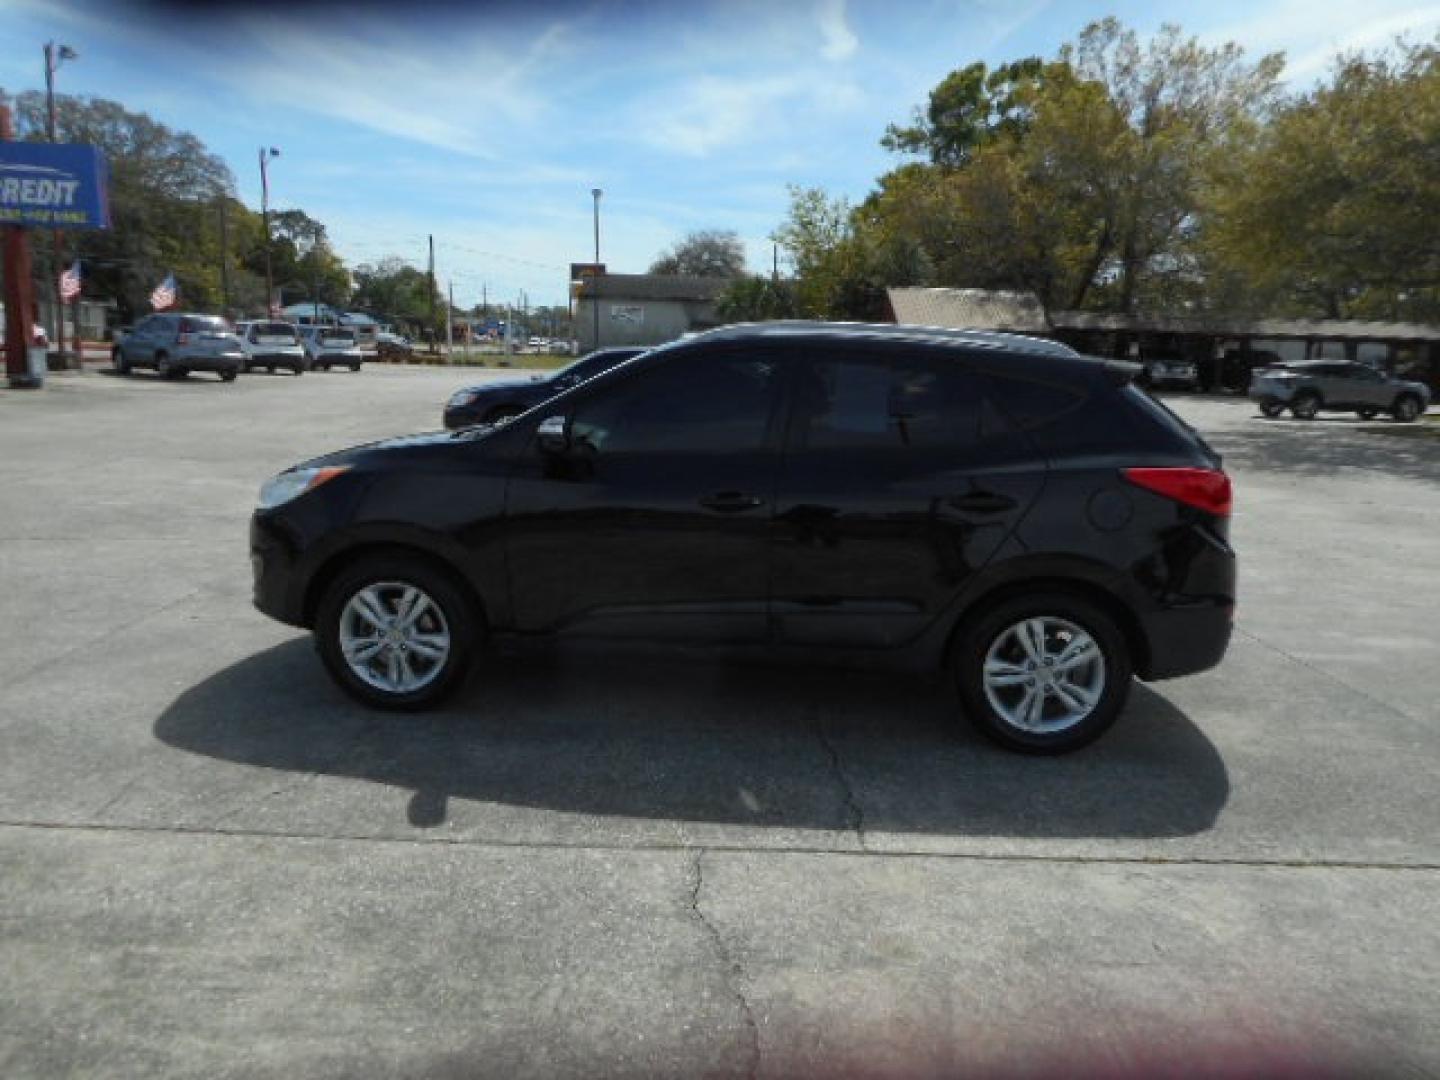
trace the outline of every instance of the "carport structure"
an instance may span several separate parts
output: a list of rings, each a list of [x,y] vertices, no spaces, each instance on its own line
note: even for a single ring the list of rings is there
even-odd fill
[[[1253,318],[1215,316],[1133,315],[1079,311],[1045,311],[1037,296],[1029,292],[940,288],[890,288],[887,293],[896,322],[968,329],[987,329],[1036,334],[1054,338],[1090,354],[1125,358],[1180,357],[1196,362],[1204,386],[1243,388],[1254,366],[1324,357],[1364,362],[1418,378],[1440,388],[1440,326],[1418,323],[1357,320]]]

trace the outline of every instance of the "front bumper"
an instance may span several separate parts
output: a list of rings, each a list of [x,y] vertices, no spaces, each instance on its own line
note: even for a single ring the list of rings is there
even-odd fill
[[[255,607],[264,614],[292,626],[304,626],[304,581],[296,572],[297,555],[295,545],[273,516],[257,511],[252,517],[250,529],[250,552],[253,582],[252,598]]]

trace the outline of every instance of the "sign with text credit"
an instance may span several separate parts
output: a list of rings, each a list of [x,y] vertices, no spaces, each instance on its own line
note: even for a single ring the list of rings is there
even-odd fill
[[[104,157],[96,147],[86,145],[0,141],[0,224],[57,229],[89,229],[109,227],[108,173]]]

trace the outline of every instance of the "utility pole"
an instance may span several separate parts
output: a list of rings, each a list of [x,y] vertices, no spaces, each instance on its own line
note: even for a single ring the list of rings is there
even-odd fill
[[[223,309],[228,318],[231,309],[231,299],[228,257],[228,232],[226,206],[226,199],[222,196],[219,203],[220,257]],[[269,314],[267,302],[267,319]]]
[[[434,243],[433,234],[428,234],[428,267],[427,272],[429,317],[430,329],[430,340],[432,344],[432,352],[435,351],[435,337],[436,321],[435,298],[436,293]]]
[[[772,246],[772,281],[778,282],[778,243]]]
[[[268,159],[280,156],[280,151],[274,147],[267,148],[261,147],[258,153],[262,187],[262,222],[264,237],[265,275],[266,285],[265,308],[267,319],[274,316],[274,289],[272,265],[271,238],[268,213],[269,205],[268,172],[267,164]]]
[[[594,267],[591,275],[593,320],[593,333],[594,337],[592,348],[596,349],[600,348],[600,307],[599,288],[600,266],[600,229],[599,212],[600,202],[603,192],[601,188],[592,188],[594,227]]]
[[[453,363],[453,322],[452,324],[454,302],[453,297],[453,281],[447,281],[447,287],[448,301],[446,311],[446,329],[447,363]]]
[[[55,73],[64,61],[77,59],[78,53],[68,46],[49,41],[44,46],[47,111],[47,139],[52,144],[57,142],[57,119],[54,86]],[[60,230],[53,230],[51,238],[51,265],[48,275],[49,280],[48,289],[54,315],[58,352],[63,356],[65,349],[65,324],[63,306],[60,299],[58,278],[63,264],[62,241]],[[77,340],[77,365],[78,361],[78,344]]]

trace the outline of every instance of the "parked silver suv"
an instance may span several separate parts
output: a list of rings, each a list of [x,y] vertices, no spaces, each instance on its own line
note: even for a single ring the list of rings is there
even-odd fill
[[[165,378],[181,378],[193,371],[209,371],[217,373],[225,382],[233,381],[237,377],[244,359],[241,343],[224,320],[219,317],[201,314],[163,313],[149,316],[139,321],[112,351],[112,361],[117,372],[127,376],[134,368],[152,368]]]
[[[1422,383],[1394,378],[1367,364],[1333,361],[1312,361],[1258,369],[1252,376],[1248,395],[1257,401],[1263,416],[1276,417],[1288,407],[1297,419],[1313,419],[1319,411],[1355,411],[1362,419],[1370,419],[1382,412],[1389,412],[1397,421],[1412,422],[1425,412],[1430,402],[1430,389]]]

